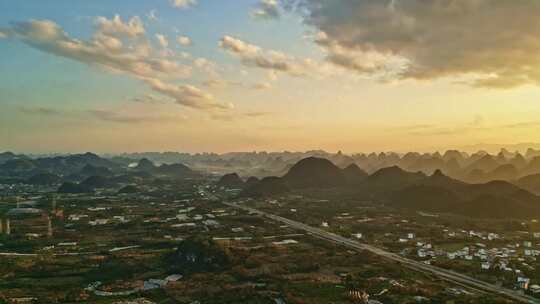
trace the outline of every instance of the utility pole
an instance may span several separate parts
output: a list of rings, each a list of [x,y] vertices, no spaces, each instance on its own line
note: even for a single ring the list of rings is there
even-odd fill
[[[56,205],[57,207],[56,195],[54,194],[52,194],[52,210],[53,214],[56,214]]]
[[[6,218],[6,234],[9,235],[11,234],[10,219],[8,218]]]

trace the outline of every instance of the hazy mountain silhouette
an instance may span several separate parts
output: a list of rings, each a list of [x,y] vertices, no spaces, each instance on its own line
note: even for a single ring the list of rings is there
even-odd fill
[[[27,180],[28,185],[29,184],[36,185],[53,185],[58,184],[62,181],[61,177],[55,174],[49,173],[40,173],[35,175],[34,175]]]
[[[532,174],[534,175],[529,175],[522,177],[515,182],[515,184],[522,188],[527,190],[538,195],[540,194],[540,174]]]
[[[180,178],[191,177],[197,174],[192,169],[187,166],[183,164],[177,163],[173,164],[164,164],[154,169],[153,172],[160,175],[164,175],[172,177]]]
[[[258,182],[249,187],[242,191],[241,196],[248,197],[261,197],[276,196],[285,194],[291,191],[282,178],[278,177],[265,177]]]
[[[136,169],[140,171],[150,172],[152,171],[156,168],[155,164],[151,161],[145,158],[144,158],[140,160],[135,168]]]
[[[78,174],[85,176],[109,176],[113,175],[113,173],[109,168],[96,166],[90,164],[86,164],[81,170]]]
[[[357,184],[365,180],[368,176],[369,175],[355,164],[354,163],[349,165],[346,168],[342,169],[342,173],[344,176],[346,181],[351,184]]]
[[[230,188],[234,188],[239,189],[244,187],[244,182],[239,176],[237,173],[230,173],[222,176],[217,183],[217,186],[221,187]]]
[[[91,176],[86,179],[80,183],[80,185],[91,189],[100,188],[106,188],[114,186],[114,184],[109,178],[102,176],[97,175],[95,176]]]
[[[437,169],[429,176],[421,172],[409,172],[397,166],[383,168],[366,177],[362,170],[355,165],[351,165],[347,168],[342,170],[326,159],[310,157],[296,163],[283,178],[273,177],[265,178],[242,192],[242,196],[265,196],[282,195],[290,190],[304,192],[310,189],[333,191],[339,198],[339,193],[355,193],[364,197],[369,196],[393,206],[414,211],[447,212],[476,217],[505,217],[504,209],[511,209],[505,215],[511,217],[526,218],[540,215],[540,198],[526,190],[506,181],[500,180],[483,183],[471,184],[447,176],[441,170]],[[495,176],[508,178],[516,174],[517,169],[510,164],[497,167],[490,172]],[[483,155],[474,162],[482,168],[488,168],[492,166],[492,159]],[[355,177],[355,183],[350,183],[351,179],[346,177],[350,175]],[[472,172],[482,172],[481,168],[475,168]],[[347,188],[353,189],[357,192],[346,191]]]
[[[324,188],[345,185],[346,179],[341,169],[328,160],[326,159],[314,157],[308,157],[297,162],[283,177],[284,182],[291,188]]]
[[[75,183],[69,182],[65,182],[58,188],[57,192],[60,193],[71,194],[92,193],[93,191],[92,189],[83,185]]]

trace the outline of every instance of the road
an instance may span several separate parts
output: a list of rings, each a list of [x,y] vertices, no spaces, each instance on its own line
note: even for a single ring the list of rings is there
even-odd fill
[[[478,280],[463,274],[430,265],[417,261],[405,258],[399,255],[384,250],[368,244],[358,242],[354,240],[317,228],[279,216],[252,208],[245,206],[232,203],[222,202],[227,206],[239,209],[266,217],[273,220],[286,224],[290,227],[305,231],[320,238],[357,250],[365,250],[390,260],[398,262],[411,269],[425,273],[428,273],[455,284],[475,290],[498,295],[523,303],[540,303],[539,300],[530,296],[519,294],[509,289],[504,288]]]

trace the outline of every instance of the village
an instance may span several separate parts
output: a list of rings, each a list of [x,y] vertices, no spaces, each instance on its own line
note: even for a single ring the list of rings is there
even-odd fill
[[[352,203],[310,199],[299,196],[293,196],[280,199],[270,199],[263,202],[244,202],[260,209],[293,219],[299,219],[309,224],[367,244],[372,244],[418,261],[469,275],[473,277],[529,295],[540,296],[540,263],[537,259],[540,254],[540,226],[537,219],[525,221],[478,220],[474,221],[445,214],[433,214],[419,211],[415,213],[399,213],[395,209],[375,208],[370,202]]]
[[[172,298],[181,303],[225,303],[209,299],[224,298],[233,303],[243,296],[258,299],[263,303],[294,303],[296,299],[308,299],[314,303],[326,303],[335,300],[354,303],[397,303],[405,299],[412,301],[436,301],[447,298],[478,298],[486,295],[471,293],[460,287],[407,270],[407,276],[393,275],[396,264],[390,264],[374,256],[337,247],[287,226],[234,209],[220,203],[219,199],[233,196],[234,190],[217,188],[210,182],[201,182],[178,187],[143,185],[144,194],[121,194],[107,189],[91,194],[57,194],[44,187],[23,188],[15,186],[3,190],[0,207],[2,220],[0,242],[1,268],[0,298],[7,303],[39,303],[53,301],[89,301],[97,303],[152,303]],[[182,243],[194,236],[207,237],[230,253],[230,266],[194,274],[174,266],[171,257]],[[418,254],[418,258],[427,262],[441,259],[443,253],[418,232],[401,235],[403,241],[395,242],[402,247],[403,254]],[[507,251],[508,267],[512,267],[525,248],[531,256],[522,262],[528,261],[538,254],[532,245]],[[495,263],[491,257],[492,250],[484,247],[486,259],[481,260],[480,251],[470,246],[469,254],[480,263]],[[335,222],[352,220],[354,216],[341,213],[335,218],[320,225],[332,230]],[[376,237],[360,230],[350,237],[364,240]],[[276,201],[262,201],[258,203],[274,208],[279,205]],[[533,290],[535,281],[531,278],[522,288]],[[294,212],[289,208],[288,213],[300,214],[303,208],[297,206]],[[380,241],[398,236],[392,232]],[[296,201],[304,199],[294,196],[287,198]],[[455,253],[455,260],[461,259],[461,253]],[[280,284],[281,280],[287,280],[289,285]]]

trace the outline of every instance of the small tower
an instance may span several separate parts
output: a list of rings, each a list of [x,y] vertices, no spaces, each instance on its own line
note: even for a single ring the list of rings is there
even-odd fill
[[[3,234],[3,221],[1,217],[0,220],[0,234]]]
[[[53,236],[53,231],[52,222],[50,216],[47,216],[48,227],[47,234],[47,235],[49,238]]]
[[[10,219],[8,218],[6,218],[5,231],[6,234],[9,235],[11,234]]]
[[[16,196],[16,207],[17,209],[20,208],[20,197],[18,196]]]

